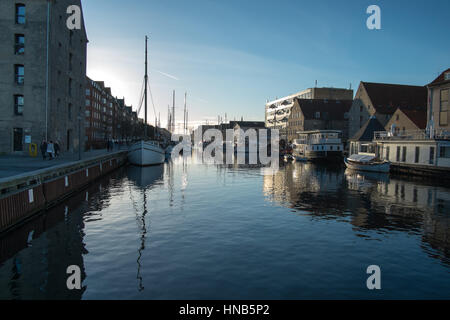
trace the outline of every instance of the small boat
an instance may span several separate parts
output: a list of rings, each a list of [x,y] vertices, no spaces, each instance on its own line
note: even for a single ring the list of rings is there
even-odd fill
[[[352,170],[363,171],[375,172],[388,173],[390,170],[390,161],[383,161],[376,158],[375,155],[359,154],[354,154],[349,157],[344,159],[344,162],[347,168]]]
[[[285,154],[287,155],[284,155],[284,161],[287,162],[295,161],[296,159],[293,155],[289,154]]]
[[[156,165],[164,163],[165,159],[165,151],[162,149],[157,141],[144,141],[142,140],[132,145],[129,150],[128,154],[128,158],[131,164],[139,166],[145,166]]]

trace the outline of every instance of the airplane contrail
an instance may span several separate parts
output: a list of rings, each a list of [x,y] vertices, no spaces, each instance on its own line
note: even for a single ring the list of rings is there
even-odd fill
[[[179,78],[178,78],[174,76],[163,72],[158,70],[154,70],[157,72],[165,76],[175,80],[179,81]]]

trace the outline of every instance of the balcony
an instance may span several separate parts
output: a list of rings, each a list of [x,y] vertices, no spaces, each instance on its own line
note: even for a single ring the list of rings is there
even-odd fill
[[[410,140],[427,140],[431,139],[440,140],[450,140],[450,131],[443,129],[436,129],[431,131],[427,130],[402,131],[391,133],[393,132],[380,131],[374,132],[374,139],[375,141]]]

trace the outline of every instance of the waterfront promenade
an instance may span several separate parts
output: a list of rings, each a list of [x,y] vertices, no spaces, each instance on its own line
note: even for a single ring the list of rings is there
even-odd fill
[[[4,155],[0,156],[0,179],[10,177],[24,173],[67,164],[79,160],[79,153],[62,153],[61,156],[53,160],[43,160],[41,154],[37,157],[31,157],[27,155]],[[126,145],[121,148],[115,148],[114,151],[108,151],[105,149],[95,150],[83,152],[81,155],[81,160],[85,160],[114,152],[126,150]]]

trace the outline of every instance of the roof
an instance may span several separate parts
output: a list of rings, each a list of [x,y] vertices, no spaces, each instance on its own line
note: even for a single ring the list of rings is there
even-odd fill
[[[427,107],[427,98],[428,92],[426,86],[417,86],[393,84],[361,82],[365,89],[372,103],[374,108],[378,113],[385,114],[392,114],[396,111],[398,107]]]
[[[419,129],[425,129],[427,125],[427,109],[425,108],[416,109],[408,108],[399,108]]]
[[[429,84],[427,86],[431,87],[443,84],[450,83],[450,80],[445,80],[445,75],[446,73],[450,73],[450,68],[443,72],[433,81]]]
[[[345,114],[350,110],[353,100],[335,100],[313,99],[296,99],[305,118],[305,120],[315,119],[320,120],[347,120]],[[316,113],[320,111],[320,117],[316,119]]]
[[[376,117],[372,116],[363,126],[350,140],[353,141],[372,141],[374,137],[374,132],[379,131],[385,131],[385,129],[381,124],[376,118]]]
[[[251,127],[264,128],[265,126],[265,122],[255,121],[237,121],[236,120],[235,125],[239,125],[241,127]]]

